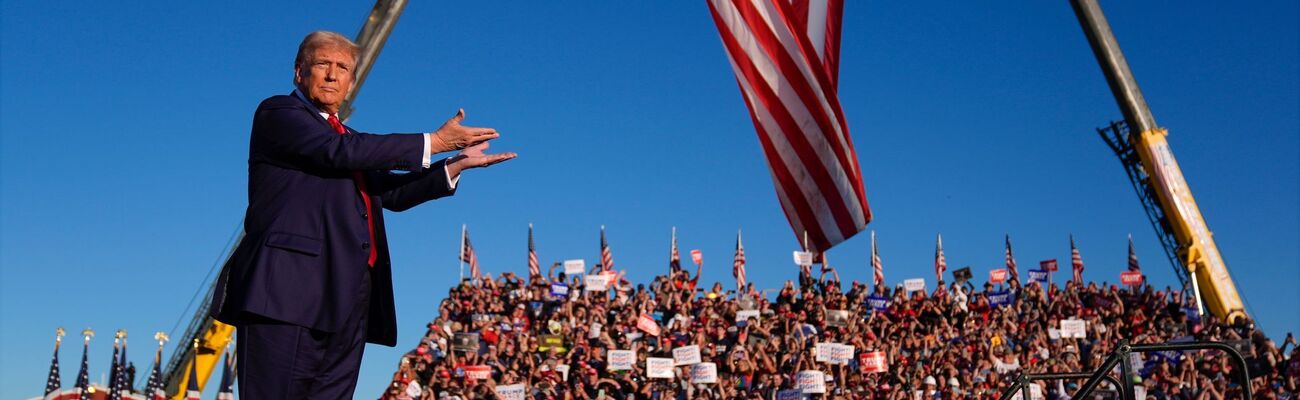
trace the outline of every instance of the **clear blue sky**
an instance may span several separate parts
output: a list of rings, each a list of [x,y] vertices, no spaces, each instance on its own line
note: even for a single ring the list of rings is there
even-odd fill
[[[460,225],[467,222],[485,271],[525,271],[527,223],[534,223],[542,261],[598,257],[598,226],[604,223],[618,265],[640,283],[665,270],[670,227],[677,226],[683,250],[703,249],[707,280],[728,281],[735,231],[744,228],[751,280],[771,288],[797,273],[789,258],[797,243],[780,211],[758,142],[704,1],[551,3],[411,2],[362,90],[351,125],[372,132],[431,130],[464,106],[468,124],[496,127],[504,134],[492,148],[519,152],[518,160],[465,175],[458,195],[387,217],[395,262],[400,335],[398,348],[368,346],[357,396],[377,397],[403,352],[415,344],[457,274],[456,251]],[[297,44],[306,32],[323,28],[355,36],[371,4],[360,2],[4,2],[0,29],[3,113],[0,152],[0,398],[38,396],[44,381],[55,326],[101,331],[91,348],[92,376],[105,373],[111,348],[107,333],[122,327],[133,334],[130,358],[147,369],[152,331],[170,330],[219,255],[244,213],[248,132],[252,110],[262,98],[291,91],[291,64]],[[1125,263],[1127,234],[1133,234],[1144,270],[1157,285],[1175,284],[1174,275],[1119,164],[1093,129],[1120,114],[1066,0],[1037,2],[850,2],[844,20],[840,97],[855,141],[889,282],[931,275],[934,236],[941,231],[951,267],[972,266],[978,278],[1002,263],[1002,235],[1010,233],[1022,267],[1047,258],[1069,259],[1068,235],[1074,233],[1092,280],[1116,281]],[[1158,122],[1171,130],[1170,141],[1241,291],[1261,325],[1275,338],[1300,327],[1298,181],[1300,113],[1296,2],[1102,2]],[[829,253],[846,279],[868,280],[869,235],[859,235]],[[63,382],[73,384],[81,350],[73,344],[62,351]]]

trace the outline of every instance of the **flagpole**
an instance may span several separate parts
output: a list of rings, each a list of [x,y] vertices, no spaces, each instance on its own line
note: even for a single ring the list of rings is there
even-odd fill
[[[462,234],[458,250],[457,257],[460,269],[460,278],[463,282],[464,274],[464,262],[463,258],[464,250],[464,245],[466,234],[467,225],[463,223],[462,228]]]

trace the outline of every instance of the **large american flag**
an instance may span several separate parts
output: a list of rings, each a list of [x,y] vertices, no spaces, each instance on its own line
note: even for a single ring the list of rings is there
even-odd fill
[[[811,243],[807,251],[822,252],[864,230],[872,216],[866,198],[857,157],[837,94],[839,47],[843,0],[709,0],[708,3],[769,166],[779,202],[796,235],[808,234]]]
[[[470,265],[471,277],[477,279],[480,275],[480,270],[476,255],[471,243],[466,229],[463,233],[463,240],[461,248],[460,261],[468,263]]]
[[[1071,259],[1073,274],[1073,280],[1078,284],[1082,285],[1084,282],[1082,276],[1084,269],[1084,265],[1079,251],[1076,246],[1071,234],[1070,238],[1071,252]]]
[[[880,285],[884,283],[885,278],[883,270],[883,264],[878,251],[875,232],[871,231],[872,249],[871,262],[873,270],[873,285]]]
[[[228,351],[225,353],[225,361],[223,364],[223,372],[220,389],[217,395],[217,400],[234,400],[233,386],[235,378],[234,371],[235,365],[234,354]]]
[[[613,270],[614,262],[610,248],[605,237],[605,229],[602,224],[600,231],[600,245],[601,261],[603,272],[609,272]]]
[[[1141,271],[1136,252],[1134,246],[1131,233],[1128,238],[1129,243],[1128,252],[1128,270],[1134,272],[1139,272]]]
[[[61,386],[60,370],[58,357],[61,340],[56,340],[56,345],[54,349],[46,385],[44,391],[44,397],[47,399],[55,398],[59,397]]]
[[[738,294],[742,292],[747,283],[747,280],[745,266],[746,263],[744,250],[741,238],[741,234],[738,230],[737,239],[736,250],[733,262],[733,276],[736,278]]]
[[[670,272],[675,272],[681,269],[680,260],[680,255],[679,250],[677,244],[675,226],[672,229],[670,256],[669,267],[670,265]]]
[[[530,277],[541,276],[540,265],[538,257],[536,253],[533,237],[533,229],[532,224],[529,224],[528,239],[528,265]]]
[[[943,281],[943,275],[947,268],[946,259],[943,252],[941,234],[937,236],[937,240],[935,260],[935,270],[937,281]]]
[[[1005,265],[1010,274],[1010,279],[1013,280],[1018,281],[1018,270],[1013,255],[1011,243],[1008,234],[1005,241],[1006,245],[1005,258]]]

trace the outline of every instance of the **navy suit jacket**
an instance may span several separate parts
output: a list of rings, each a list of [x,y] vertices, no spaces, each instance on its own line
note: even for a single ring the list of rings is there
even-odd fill
[[[441,162],[422,168],[424,138],[419,134],[373,135],[348,129],[342,136],[304,100],[292,94],[264,99],[254,114],[249,151],[248,206],[244,223],[245,235],[224,267],[213,294],[210,311],[217,320],[233,325],[268,318],[326,332],[338,332],[362,298],[358,296],[371,246],[375,246],[379,256],[371,272],[367,342],[392,346],[396,344],[396,324],[392,285],[392,272],[381,208],[399,212],[429,200],[454,194]],[[367,210],[352,177],[354,171],[363,171],[373,209]],[[374,218],[375,242],[371,244],[367,218]],[[391,170],[411,171],[399,175]]]

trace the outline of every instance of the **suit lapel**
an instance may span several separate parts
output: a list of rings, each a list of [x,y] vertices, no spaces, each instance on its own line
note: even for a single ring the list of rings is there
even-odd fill
[[[319,114],[320,111],[312,104],[305,99],[305,95],[301,95],[299,91],[295,90],[288,95],[298,100],[302,106],[302,110],[310,115],[315,120],[322,125],[331,129],[331,130],[335,129]],[[345,126],[345,130],[352,131]]]

